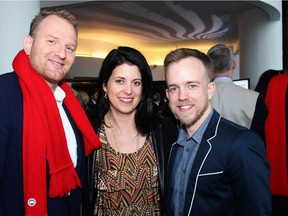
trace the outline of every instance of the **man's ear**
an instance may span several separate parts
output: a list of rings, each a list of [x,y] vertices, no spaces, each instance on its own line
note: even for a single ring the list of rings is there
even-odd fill
[[[31,48],[33,43],[33,39],[30,35],[26,35],[28,36],[25,36],[24,41],[24,50],[27,55],[29,55],[31,51]]]
[[[168,87],[165,91],[167,99],[169,100],[169,92]]]
[[[232,66],[232,70],[235,70],[236,66],[236,62],[233,58]]]
[[[216,90],[216,84],[214,82],[210,82],[208,85],[208,98],[210,101],[213,96]]]

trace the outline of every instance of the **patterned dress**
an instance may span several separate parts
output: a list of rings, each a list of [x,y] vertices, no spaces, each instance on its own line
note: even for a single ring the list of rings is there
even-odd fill
[[[145,143],[139,150],[133,153],[126,154],[117,152],[112,148],[107,139],[104,126],[102,125],[100,130],[99,137],[103,146],[98,150],[95,165],[95,185],[97,192],[94,215],[101,216],[101,215],[118,216],[122,215],[129,216],[149,216],[160,215],[160,206],[158,184],[158,178],[157,161],[152,143],[151,135],[147,136]]]

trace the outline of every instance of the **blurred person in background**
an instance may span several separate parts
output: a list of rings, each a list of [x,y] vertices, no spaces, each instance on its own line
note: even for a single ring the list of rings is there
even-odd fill
[[[217,111],[225,118],[245,127],[250,128],[253,116],[258,95],[258,92],[253,91],[239,86],[233,83],[233,72],[236,66],[236,62],[233,58],[233,53],[231,49],[227,46],[223,44],[217,44],[209,49],[207,55],[209,56],[212,66],[214,74],[214,82],[216,85],[216,89],[215,93],[212,98],[211,102],[213,107]]]

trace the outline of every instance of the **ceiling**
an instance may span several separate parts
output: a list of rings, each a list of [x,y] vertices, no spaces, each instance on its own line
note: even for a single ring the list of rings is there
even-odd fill
[[[161,64],[165,55],[169,51],[178,47],[192,47],[206,52],[209,48],[216,43],[224,43],[233,47],[238,46],[238,36],[237,13],[256,7],[255,2],[239,1],[112,1],[58,2],[48,1],[41,4],[42,8],[49,7],[65,8],[76,16],[79,21],[79,38],[77,52],[78,56],[90,56],[104,58],[110,50],[119,46],[131,46],[141,51],[145,56],[150,64]]]

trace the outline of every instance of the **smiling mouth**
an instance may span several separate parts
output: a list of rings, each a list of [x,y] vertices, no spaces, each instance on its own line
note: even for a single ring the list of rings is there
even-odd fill
[[[191,105],[182,105],[178,106],[179,109],[184,111],[187,110],[191,109],[193,106],[194,105],[189,104]]]
[[[58,67],[62,67],[65,65],[63,63],[59,63],[59,62],[53,60],[49,60],[52,64],[58,66]]]
[[[133,101],[132,100],[132,98],[119,98],[120,100],[126,103]]]

